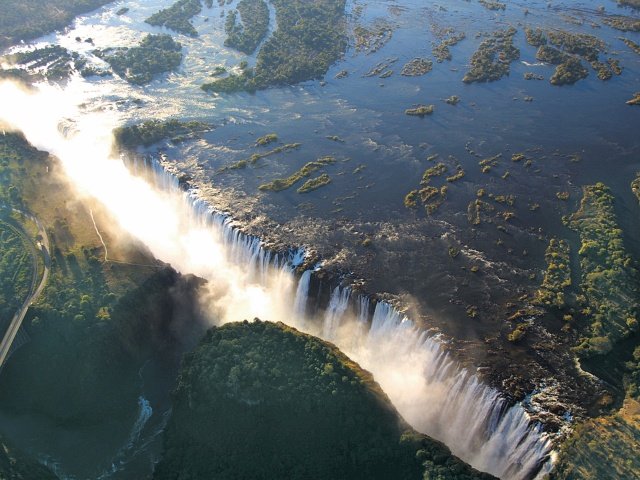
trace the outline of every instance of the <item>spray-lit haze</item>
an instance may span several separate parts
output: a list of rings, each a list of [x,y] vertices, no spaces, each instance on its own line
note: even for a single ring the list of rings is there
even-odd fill
[[[356,309],[348,290],[335,289],[328,309],[317,319],[306,318],[305,309],[309,272],[298,282],[288,267],[278,268],[258,245],[243,246],[228,238],[229,227],[208,220],[196,198],[197,192],[182,193],[175,185],[162,185],[161,174],[155,186],[132,173],[122,160],[112,155],[112,131],[120,122],[114,111],[83,113],[79,106],[88,100],[83,94],[83,81],[76,78],[66,90],[43,85],[30,93],[11,83],[0,83],[0,96],[3,100],[0,120],[23,133],[31,144],[56,156],[61,162],[66,174],[81,196],[98,200],[118,222],[120,227],[146,245],[156,258],[170,264],[182,273],[193,273],[210,281],[203,300],[210,309],[211,323],[219,323],[255,318],[284,322],[334,342],[374,375],[401,414],[417,429],[444,441],[454,453],[478,468],[506,478],[525,478],[548,454],[550,446],[545,438],[529,427],[528,417],[518,405],[505,414],[504,404],[493,390],[479,383],[476,377],[452,363],[437,342],[424,336],[394,310],[385,304],[378,304],[369,329],[368,308],[364,301]]]
[[[224,308],[219,311],[222,322],[259,316],[268,319],[286,318],[277,297],[270,294],[269,289],[249,282],[245,271],[228,261],[212,230],[193,217],[193,212],[182,195],[158,190],[141,178],[132,175],[121,160],[112,156],[112,129],[119,124],[116,112],[105,112],[80,114],[78,106],[83,102],[82,91],[77,84],[63,91],[55,87],[41,85],[36,93],[30,93],[11,83],[3,83],[0,87],[0,97],[5,99],[0,118],[17,130],[22,131],[31,144],[59,158],[66,174],[80,194],[94,198],[103,204],[118,222],[120,227],[148,246],[155,257],[170,264],[183,273],[192,273],[207,279],[215,286],[217,294],[216,305],[233,305],[233,309]],[[271,288],[288,290],[292,287],[283,278]]]

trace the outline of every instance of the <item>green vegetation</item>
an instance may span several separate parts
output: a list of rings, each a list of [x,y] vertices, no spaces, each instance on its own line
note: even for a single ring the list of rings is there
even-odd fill
[[[297,193],[305,193],[310,192],[328,184],[332,182],[330,178],[326,173],[315,178],[307,180],[301,187],[297,189]]]
[[[146,147],[165,139],[172,139],[181,138],[186,135],[209,131],[214,128],[212,125],[196,121],[192,121],[186,122],[174,119],[169,120],[151,120],[138,124],[116,128],[113,132],[116,145],[120,148],[127,148],[132,149],[142,146]]]
[[[0,479],[7,480],[24,480],[34,479],[41,480],[57,480],[58,478],[53,472],[33,459],[28,457],[8,444],[0,434]]]
[[[640,32],[640,19],[630,17],[622,16],[611,16],[604,18],[603,23],[611,27],[621,31],[625,31]]]
[[[130,83],[139,85],[143,85],[152,81],[155,75],[175,70],[182,63],[182,45],[174,40],[170,35],[153,35],[149,34],[143,39],[138,47],[110,49],[95,52],[97,56],[108,62],[116,73]]]
[[[449,47],[454,46],[465,38],[466,36],[464,32],[456,34],[452,29],[446,32],[450,36],[442,40],[439,44],[435,45],[432,49],[432,53],[438,63],[440,63],[446,60],[451,60],[452,58]]]
[[[391,40],[393,33],[391,26],[386,21],[378,21],[369,28],[358,25],[354,28],[355,44],[356,51],[363,51],[369,54],[375,53],[387,44]]]
[[[394,58],[389,58],[382,61],[373,66],[368,72],[363,75],[365,77],[372,77],[377,76],[380,78],[386,78],[392,75],[393,71],[390,67],[398,61],[398,57],[392,57]]]
[[[622,41],[637,54],[640,55],[640,45],[629,39],[625,38],[621,38]]]
[[[3,0],[0,5],[0,49],[3,49],[22,40],[29,40],[43,35],[52,31],[64,28],[77,15],[88,12],[108,3],[113,0],[31,0],[27,2],[20,0]]]
[[[481,168],[481,173],[489,173],[493,167],[497,167],[502,156],[501,152],[491,157],[488,157],[481,160],[478,163]]]
[[[585,480],[618,479],[629,479],[640,478],[640,457],[637,453],[640,442],[640,425],[638,420],[640,412],[640,405],[635,401],[627,400],[624,407],[618,412],[611,415],[587,420],[576,427],[571,436],[562,446],[554,471],[550,475],[550,480]]]
[[[335,61],[341,57],[347,45],[345,34],[345,0],[320,0],[313,2],[307,2],[303,0],[271,0],[276,10],[277,30],[263,45],[258,54],[255,69],[245,69],[241,74],[233,75],[201,86],[206,92],[227,93],[242,91],[251,92],[273,86],[292,84],[321,77]]]
[[[431,178],[444,174],[447,170],[447,166],[440,162],[435,165],[425,170],[422,177],[421,185],[425,186],[430,183]]]
[[[566,305],[565,292],[571,285],[570,249],[568,243],[564,240],[560,240],[553,238],[550,242],[545,254],[545,259],[547,266],[541,287],[536,293],[534,303],[550,308],[563,309]]]
[[[633,98],[627,101],[626,102],[627,105],[640,105],[640,92],[636,92]]]
[[[258,138],[256,141],[256,146],[264,146],[274,142],[278,141],[278,137],[277,134],[273,133],[271,134],[267,134],[263,136]]]
[[[506,9],[506,5],[507,4],[496,1],[484,0],[479,0],[479,3],[489,10],[504,10]]]
[[[513,343],[517,343],[521,341],[524,337],[527,331],[530,327],[530,323],[524,322],[517,325],[513,331],[508,334],[507,339]]]
[[[525,30],[525,35],[527,43],[535,47],[539,47],[546,44],[547,40],[542,29],[538,28],[535,29],[527,28]]]
[[[609,58],[606,63],[598,61],[600,53],[606,51],[606,44],[601,40],[593,35],[573,33],[562,30],[551,30],[544,32],[538,29],[531,35],[540,46],[536,54],[537,59],[558,66],[550,79],[551,84],[557,85],[572,84],[588,75],[587,69],[582,65],[581,58],[588,62],[597,73],[598,78],[605,80],[610,79],[614,73],[618,75],[622,72],[619,61]]]
[[[494,32],[491,36],[483,41],[476,52],[472,56],[470,62],[471,66],[469,70],[465,75],[463,79],[464,83],[496,81],[509,74],[510,68],[510,63],[520,58],[520,50],[513,45],[513,38],[517,31],[514,27],[509,27],[508,29]]]
[[[465,172],[463,168],[459,165],[455,174],[446,178],[447,182],[451,183],[457,181],[461,179],[465,176]]]
[[[550,83],[554,85],[558,85],[572,84],[588,76],[588,72],[579,59],[575,58],[571,58],[557,66],[555,71],[550,79]]]
[[[445,184],[440,187],[435,187],[430,185],[432,179],[441,176],[447,172],[448,168],[444,163],[440,162],[426,169],[422,176],[419,189],[410,191],[404,198],[404,205],[408,208],[417,208],[419,200],[424,207],[427,214],[432,214],[443,204],[446,199],[449,187]],[[447,182],[453,182],[462,178],[465,174],[461,167],[458,165],[456,174],[446,178]]]
[[[234,93],[244,91],[252,93],[257,89],[254,79],[254,69],[246,68],[242,68],[240,74],[231,74],[224,78],[219,79],[209,83],[203,84],[201,87],[204,91],[214,93]]]
[[[589,62],[597,60],[600,52],[606,50],[606,44],[601,40],[593,35],[574,33],[561,30],[550,30],[546,32],[549,43],[565,51],[566,53],[579,56]]]
[[[427,115],[431,115],[433,113],[435,106],[433,105],[419,105],[414,108],[410,108],[405,110],[405,114],[410,116],[414,116],[423,117]]]
[[[117,238],[103,230],[103,236],[109,244],[109,257],[121,259],[123,263],[104,262],[102,246],[94,229],[88,210],[78,203],[70,201],[68,184],[49,172],[59,166],[48,155],[31,148],[21,136],[14,134],[0,135],[0,157],[9,160],[10,180],[24,203],[24,209],[32,211],[46,226],[51,243],[51,268],[48,282],[37,303],[31,306],[23,324],[32,340],[14,353],[0,375],[1,406],[4,411],[38,416],[71,429],[108,421],[117,429],[121,427],[124,439],[129,434],[139,393],[138,369],[153,355],[164,354],[177,355],[174,346],[184,340],[175,339],[174,313],[177,307],[170,292],[176,289],[185,297],[185,306],[195,299],[196,281],[183,282],[177,273],[169,269],[158,269],[153,260],[129,246],[121,247]],[[99,226],[108,221],[97,211],[93,211]]]
[[[163,26],[180,33],[194,37],[198,35],[190,20],[194,16],[200,13],[202,9],[201,0],[177,0],[171,7],[161,10],[145,20],[146,23],[156,26]]]
[[[85,59],[75,52],[71,53],[66,49],[57,45],[46,46],[29,51],[16,53],[7,57],[6,60],[15,65],[19,65],[26,69],[36,78],[42,78],[53,81],[57,81],[66,79],[70,76],[72,72],[82,70],[86,63]]]
[[[443,204],[446,199],[448,188],[446,185],[439,188],[427,185],[422,188],[410,191],[404,198],[404,205],[408,208],[417,208],[418,204],[419,199],[424,206],[426,214],[431,215]]]
[[[580,251],[581,285],[583,294],[579,300],[583,305],[582,313],[591,322],[576,352],[584,356],[609,353],[616,343],[638,330],[638,299],[640,295],[637,272],[623,245],[622,232],[618,227],[614,210],[614,198],[605,184],[599,184],[583,187],[584,194],[579,210],[570,217],[568,223],[570,227],[579,233],[581,241]]]
[[[456,105],[460,102],[460,98],[456,95],[452,95],[444,100],[445,102],[446,103],[450,105]]]
[[[636,196],[637,197],[639,202],[640,202],[640,172],[638,172],[636,177],[631,183],[631,187],[632,191]]]
[[[406,76],[421,76],[431,71],[433,64],[430,60],[425,59],[421,58],[415,58],[404,65],[401,71],[401,75]]]
[[[1,209],[0,214],[0,333],[3,328],[18,310],[31,293],[32,279],[34,272],[33,257],[35,253],[28,237],[19,224],[9,216],[9,212]]]
[[[269,20],[269,10],[267,5],[264,0],[240,0],[237,7],[242,19],[242,25],[238,24],[235,12],[230,12],[227,17],[225,28],[228,38],[224,41],[225,46],[229,46],[249,55],[253,53],[264,38],[268,32]]]
[[[567,61],[570,57],[558,49],[547,45],[541,45],[538,49],[536,53],[536,59],[550,64],[557,65]]]
[[[308,177],[314,172],[328,165],[332,165],[336,162],[335,158],[331,156],[324,156],[326,157],[321,157],[314,161],[306,163],[302,168],[286,178],[282,179],[276,179],[271,182],[259,186],[259,190],[266,191],[272,191],[276,192],[288,189],[303,178]]]
[[[536,74],[532,72],[526,72],[523,74],[523,78],[526,80],[544,80],[544,76],[539,74]]]
[[[482,222],[482,212],[491,212],[495,211],[495,207],[488,203],[478,198],[469,203],[467,211],[467,217],[469,222],[473,225],[480,225]]]
[[[221,66],[216,66],[211,74],[212,77],[215,77],[223,75],[227,73],[227,69],[225,67]]]
[[[475,471],[454,457],[444,445],[411,430],[398,414],[371,375],[348,358],[332,345],[283,325],[257,321],[234,323],[211,329],[194,352],[186,356],[173,399],[172,414],[164,436],[164,453],[154,472],[154,480],[181,478],[208,479],[263,479],[267,478],[357,480],[433,479],[454,480],[489,479],[494,477]]]
[[[235,170],[244,168],[250,164],[255,164],[259,160],[266,157],[287,151],[299,148],[302,145],[299,143],[293,143],[291,144],[286,144],[275,148],[271,150],[264,153],[256,153],[252,154],[250,158],[241,160],[230,165],[224,167],[219,170],[219,174],[228,170]]]

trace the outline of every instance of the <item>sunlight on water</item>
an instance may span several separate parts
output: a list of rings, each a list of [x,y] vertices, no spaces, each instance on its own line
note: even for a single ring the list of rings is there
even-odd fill
[[[210,281],[203,303],[211,308],[211,317],[223,322],[255,318],[284,322],[334,342],[374,375],[400,412],[416,429],[444,441],[458,456],[480,469],[511,479],[525,479],[538,470],[550,453],[550,445],[546,437],[530,426],[527,414],[519,405],[509,409],[495,391],[481,384],[475,376],[457,366],[444,352],[436,340],[427,337],[387,304],[379,303],[370,322],[361,300],[355,311],[349,290],[336,288],[325,312],[320,318],[305,318],[310,274],[304,274],[298,283],[291,271],[292,263],[300,262],[300,252],[292,252],[286,259],[264,251],[258,239],[244,236],[230,225],[228,218],[211,210],[194,192],[181,192],[176,178],[164,171],[158,162],[146,166],[155,172],[155,185],[135,176],[120,158],[113,158],[111,130],[121,121],[115,111],[80,113],[78,106],[83,102],[82,81],[78,80],[67,91],[45,85],[30,93],[9,82],[0,83],[0,97],[8,99],[0,113],[0,120],[23,133],[32,144],[57,156],[80,195],[98,200],[107,208],[122,228],[144,243],[156,257],[184,273],[193,273]]]

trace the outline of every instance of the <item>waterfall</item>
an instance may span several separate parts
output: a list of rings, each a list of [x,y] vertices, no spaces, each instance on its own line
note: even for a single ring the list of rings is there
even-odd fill
[[[523,480],[531,478],[549,461],[552,445],[538,425],[533,425],[526,410],[519,404],[510,407],[496,390],[482,383],[476,375],[456,363],[444,349],[439,339],[428,335],[388,303],[378,301],[371,316],[369,297],[362,295],[352,296],[351,288],[335,286],[318,325],[311,325],[306,311],[312,270],[305,270],[288,302],[291,307],[291,317],[280,320],[334,343],[373,374],[400,413],[415,429],[446,443],[453,453],[480,470],[489,472],[503,479]],[[198,190],[188,190],[182,194],[191,207],[195,219],[212,228],[223,242],[228,259],[248,270],[253,281],[263,284],[274,276],[293,276],[293,269],[303,262],[304,250],[294,249],[282,256],[265,249],[259,238],[244,234],[234,226],[230,216],[215,210],[198,197]],[[152,168],[156,176],[164,177],[168,172],[155,160]],[[177,183],[163,179],[158,183],[176,188]]]
[[[301,276],[297,286],[293,309],[294,318],[296,318],[303,325],[305,324],[306,314],[306,309],[312,272],[311,270],[305,270]]]
[[[346,310],[349,305],[350,289],[336,286],[330,298],[330,301],[325,313],[322,332],[322,337],[327,340],[334,341],[336,340],[338,334],[338,330],[344,319]]]
[[[230,215],[217,211],[200,198],[197,189],[185,190],[176,175],[158,158],[122,161],[112,158],[111,131],[117,123],[116,112],[80,113],[76,103],[61,92],[44,86],[35,94],[26,93],[9,84],[0,83],[0,97],[5,99],[0,118],[21,131],[33,145],[58,157],[68,178],[74,183],[80,193],[101,202],[121,228],[146,245],[154,256],[184,273],[192,273],[208,280],[212,313],[223,322],[259,317],[265,320],[279,320],[333,342],[374,376],[400,413],[414,428],[446,443],[455,454],[475,467],[506,479],[527,480],[537,473],[550,457],[551,445],[546,435],[533,424],[521,404],[509,407],[496,390],[484,385],[474,373],[461,367],[447,354],[438,338],[429,335],[386,302],[376,302],[372,315],[369,300],[352,293],[351,289],[335,286],[323,314],[311,316],[306,310],[311,272],[296,279],[294,270],[304,262],[304,250],[293,248],[278,253],[266,248],[260,238],[246,234],[236,228]],[[77,123],[67,136],[57,128],[61,118],[76,118]],[[147,179],[132,175],[136,171]]]

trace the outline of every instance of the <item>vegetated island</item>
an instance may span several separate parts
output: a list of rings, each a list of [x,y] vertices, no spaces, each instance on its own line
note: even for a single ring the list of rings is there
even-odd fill
[[[0,50],[20,41],[33,39],[55,30],[61,29],[68,25],[75,16],[86,13],[111,2],[113,0],[32,0],[28,1],[18,0],[3,0],[0,5]]]
[[[148,34],[137,47],[108,49],[96,51],[96,55],[110,64],[114,72],[130,83],[138,85],[143,85],[152,81],[155,75],[161,74],[177,69],[183,60],[182,45],[170,36],[165,34],[157,35]]]
[[[178,0],[168,8],[161,10],[145,20],[146,23],[155,26],[163,26],[167,28],[186,35],[195,37],[199,35],[190,21],[192,17],[200,13],[202,9],[201,0]]]
[[[513,45],[513,39],[517,31],[514,27],[510,27],[507,29],[494,32],[487,39],[483,40],[476,51],[472,56],[470,61],[471,67],[462,79],[464,83],[496,81],[509,74],[510,68],[510,63],[520,58],[520,50]]]
[[[601,40],[593,35],[573,33],[562,30],[549,30],[545,31],[539,28],[533,29],[526,28],[525,33],[527,42],[531,45],[537,47],[536,59],[556,66],[556,70],[549,80],[554,85],[572,84],[588,76],[588,71],[582,63],[581,59],[589,63],[596,73],[600,80],[609,80],[614,74],[619,75],[623,72],[618,59],[608,58],[605,63],[598,58],[606,49],[606,44]]]
[[[238,3],[237,10],[241,17],[241,23],[238,23],[236,11],[232,11],[228,13],[225,25],[225,30],[228,36],[224,43],[225,46],[231,47],[249,55],[253,53],[264,38],[268,32],[269,20],[269,10],[267,5],[264,0],[242,0]]]
[[[622,234],[617,222],[614,207],[614,198],[609,189],[601,183],[584,187],[582,199],[579,210],[568,219],[568,225],[579,233],[581,241],[580,254],[581,282],[582,293],[577,299],[583,308],[582,313],[590,323],[576,352],[583,357],[608,354],[616,344],[638,331],[638,304],[637,300],[640,296],[640,287],[638,273],[631,258],[625,251]]]
[[[302,168],[288,177],[281,179],[276,179],[268,183],[259,186],[259,190],[264,191],[271,191],[278,192],[289,188],[299,181],[306,177],[308,177],[314,172],[328,165],[332,165],[337,161],[332,155],[318,158],[314,161],[306,163]],[[304,193],[299,188],[298,193]]]
[[[225,166],[218,170],[218,173],[222,173],[231,170],[237,170],[245,168],[250,164],[252,165],[256,163],[261,159],[277,154],[297,149],[303,144],[299,143],[292,143],[290,144],[285,144],[274,148],[266,152],[253,154],[247,159],[243,159],[226,166]],[[256,146],[262,146],[269,143],[257,143]],[[257,140],[260,142],[261,138]]]
[[[84,75],[86,63],[86,59],[76,52],[71,52],[65,48],[58,45],[50,45],[48,46],[27,51],[19,52],[4,57],[2,58],[14,67],[0,71],[0,76],[3,77],[22,79],[26,81],[33,81],[45,79],[51,81],[60,81],[68,79],[74,71],[78,71]]]
[[[317,78],[325,74],[329,67],[343,55],[347,44],[345,29],[345,0],[319,0],[312,2],[301,0],[271,0],[276,10],[277,30],[262,46],[257,56],[256,66],[252,68],[244,68],[240,74],[232,74],[227,77],[202,85],[202,89],[209,92],[222,93],[245,91],[251,92],[272,86],[293,84]]]
[[[123,148],[134,149],[140,146],[146,147],[165,139],[170,139],[173,143],[177,143],[185,138],[194,134],[206,132],[214,129],[213,125],[197,121],[183,121],[175,119],[165,120],[152,120],[137,124],[115,128],[113,132],[115,141],[117,148]]]
[[[476,471],[453,456],[446,446],[411,429],[399,415],[371,375],[330,344],[282,324],[257,321],[228,324],[210,329],[194,352],[186,355],[173,398],[172,414],[164,434],[164,453],[154,472],[154,480],[181,478],[252,479],[288,478],[293,480],[315,478],[342,480],[372,479],[401,480],[435,478],[445,480],[490,479],[495,477]]]

